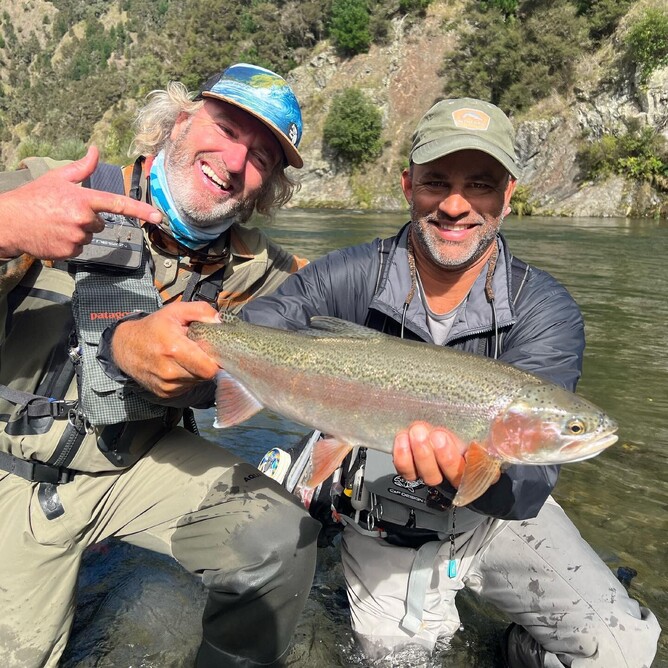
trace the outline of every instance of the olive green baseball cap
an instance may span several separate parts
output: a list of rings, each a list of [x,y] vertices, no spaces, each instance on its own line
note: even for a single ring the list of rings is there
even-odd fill
[[[503,111],[493,104],[473,98],[444,99],[430,108],[420,120],[412,138],[410,157],[411,163],[424,164],[458,151],[468,149],[479,150],[490,155],[500,162],[514,178],[518,178],[520,171],[514,147],[515,138],[514,130],[510,121]]]

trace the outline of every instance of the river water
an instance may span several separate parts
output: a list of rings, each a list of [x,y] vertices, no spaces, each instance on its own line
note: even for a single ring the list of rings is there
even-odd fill
[[[668,536],[668,338],[668,221],[509,217],[503,230],[515,255],[553,274],[569,288],[585,315],[587,339],[584,373],[577,391],[609,412],[620,423],[620,442],[592,460],[563,467],[555,495],[584,536],[612,570],[628,566],[638,571],[630,586],[631,595],[654,611],[665,629],[668,624],[668,574],[665,562]],[[336,548],[320,549],[318,569],[309,602],[296,634],[290,665],[300,668],[368,665],[355,647],[349,629],[346,600]],[[314,259],[333,249],[393,234],[407,218],[404,214],[290,210],[281,212],[266,230],[273,239],[298,254]],[[428,660],[410,654],[393,662],[394,668],[408,668],[416,665],[490,668],[497,665],[498,641],[507,621],[465,593],[457,598],[464,627],[449,647],[444,647]],[[205,435],[255,464],[273,445],[290,446],[307,430],[272,413],[262,412],[240,427],[223,431],[211,429],[212,411],[198,411],[198,422]],[[668,640],[663,636],[655,668],[668,668]],[[70,665],[123,665],[115,662],[93,663],[73,661]],[[154,666],[144,653],[142,660],[131,665]]]

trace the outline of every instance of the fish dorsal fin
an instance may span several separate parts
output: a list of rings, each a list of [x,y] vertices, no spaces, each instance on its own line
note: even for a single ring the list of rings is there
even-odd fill
[[[368,339],[381,339],[385,336],[377,331],[358,324],[337,318],[328,316],[313,316],[310,321],[311,327],[319,332],[323,332],[331,334],[341,338]]]
[[[479,444],[474,442],[470,445],[465,454],[465,469],[456,495],[452,505],[461,507],[469,504],[480,496],[493,484],[498,481],[501,470],[501,461],[488,455],[484,448]]]
[[[220,371],[216,377],[217,386],[216,393],[216,418],[214,422],[214,428],[228,428],[244,422],[261,410],[263,406],[244,386],[225,371]]]

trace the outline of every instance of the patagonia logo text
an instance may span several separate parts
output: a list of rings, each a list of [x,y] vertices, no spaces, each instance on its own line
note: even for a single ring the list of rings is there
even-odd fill
[[[132,312],[117,311],[119,312],[90,312],[90,321],[101,320],[118,320],[130,314]]]
[[[488,129],[491,119],[486,113],[479,110],[467,108],[463,108],[452,112],[453,121],[456,127],[465,129],[485,131]]]

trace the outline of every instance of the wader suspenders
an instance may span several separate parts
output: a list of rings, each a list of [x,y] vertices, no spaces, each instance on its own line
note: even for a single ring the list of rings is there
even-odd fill
[[[34,482],[64,483],[72,479],[75,472],[67,468],[75,454],[86,433],[86,425],[78,409],[78,400],[62,400],[75,375],[75,368],[70,355],[71,332],[67,332],[59,342],[44,375],[44,380],[35,394],[0,385],[0,397],[21,409],[18,419],[9,421],[9,415],[0,415],[0,421],[6,422],[5,433],[11,436],[35,435],[47,433],[55,420],[67,420],[67,424],[48,462],[27,461],[5,452],[0,452],[0,469]],[[9,295],[10,313],[18,306],[18,302],[31,294],[19,285]],[[65,300],[63,296],[40,290],[40,298],[50,297],[56,301]]]

